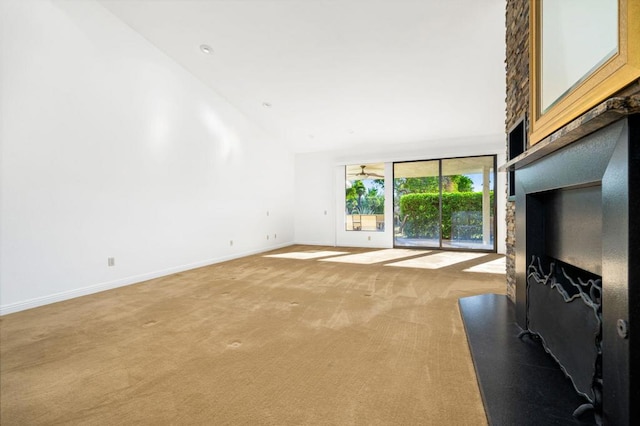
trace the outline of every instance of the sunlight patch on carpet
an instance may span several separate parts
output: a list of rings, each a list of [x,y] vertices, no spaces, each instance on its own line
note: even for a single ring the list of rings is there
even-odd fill
[[[306,252],[291,252],[278,254],[268,255],[263,256],[266,257],[279,258],[296,259],[305,260],[338,255],[349,254],[349,252],[331,251],[308,251]]]
[[[507,258],[503,257],[498,259],[480,264],[464,270],[464,272],[490,273],[495,274],[506,274],[506,259]]]
[[[385,265],[385,266],[408,267],[412,268],[435,269],[443,268],[449,266],[462,262],[463,262],[487,255],[482,253],[450,252],[442,252],[434,254],[406,260]]]
[[[360,264],[371,264],[393,260],[421,254],[427,252],[407,249],[386,249],[384,250],[379,250],[370,252],[354,254],[326,259],[321,259],[321,261]]]

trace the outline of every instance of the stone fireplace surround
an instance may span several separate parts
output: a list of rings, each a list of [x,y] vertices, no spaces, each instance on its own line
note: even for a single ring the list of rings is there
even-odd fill
[[[502,170],[516,170],[516,304],[503,309],[512,309],[515,322],[522,330],[527,328],[526,271],[532,255],[549,256],[602,276],[602,375],[603,381],[602,420],[605,425],[630,425],[640,419],[640,339],[634,335],[640,313],[640,275],[640,249],[640,99],[637,94],[623,98],[612,98],[580,117],[505,165]],[[489,390],[491,379],[482,376],[496,369],[480,367],[483,355],[473,343],[479,341],[471,335],[477,327],[470,324],[470,320],[478,321],[479,299],[475,301],[461,299],[460,306],[489,420],[493,425],[503,414],[491,414],[488,400],[496,388]],[[519,351],[530,351],[510,335],[508,345]],[[528,382],[526,386],[554,386],[558,384]],[[543,389],[536,394],[548,393],[551,398],[559,399]],[[494,357],[504,362],[504,353]],[[524,406],[527,392],[521,392]],[[577,407],[566,407],[569,412]]]

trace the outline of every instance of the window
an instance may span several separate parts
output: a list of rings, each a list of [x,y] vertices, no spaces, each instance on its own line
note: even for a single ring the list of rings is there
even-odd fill
[[[384,163],[378,163],[376,164],[354,165],[346,165],[345,212],[345,226],[347,231],[384,231]]]

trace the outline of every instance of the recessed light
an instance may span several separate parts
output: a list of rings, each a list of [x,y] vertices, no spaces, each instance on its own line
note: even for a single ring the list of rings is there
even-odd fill
[[[268,102],[264,102],[263,101],[262,106],[266,108],[271,108],[272,106],[272,104]]]
[[[205,44],[201,44],[203,45],[200,45],[200,49],[203,53],[208,54],[212,54],[213,52],[213,50],[211,46]]]

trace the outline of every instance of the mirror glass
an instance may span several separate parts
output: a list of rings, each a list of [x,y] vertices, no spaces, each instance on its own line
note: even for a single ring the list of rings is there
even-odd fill
[[[618,52],[618,0],[541,0],[540,41],[541,45],[540,86],[540,114],[542,114]]]

